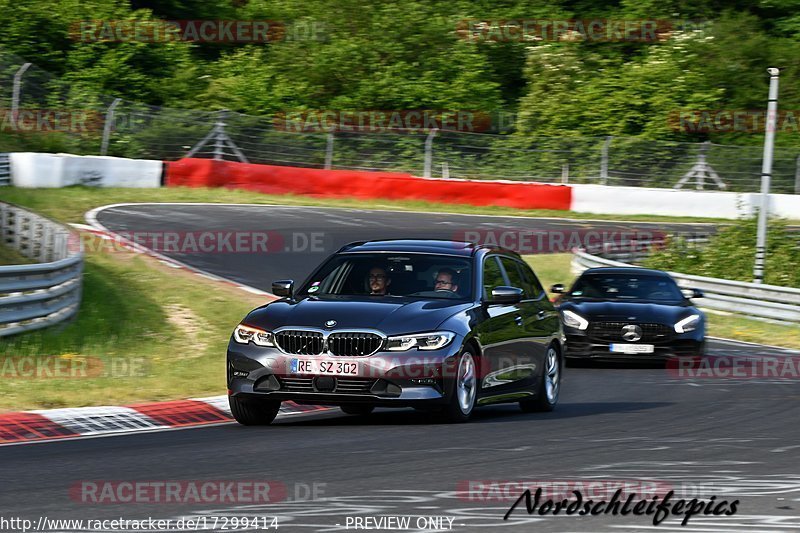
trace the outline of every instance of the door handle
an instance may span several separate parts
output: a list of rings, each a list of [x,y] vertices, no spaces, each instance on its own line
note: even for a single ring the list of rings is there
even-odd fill
[[[536,315],[538,320],[542,320],[542,319],[546,318],[546,311],[544,310],[540,310]]]
[[[523,318],[519,315],[515,317],[515,321],[518,326],[523,326]]]

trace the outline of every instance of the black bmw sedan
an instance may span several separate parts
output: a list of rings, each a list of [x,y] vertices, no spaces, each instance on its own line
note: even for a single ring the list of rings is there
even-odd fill
[[[282,299],[252,310],[234,330],[227,351],[227,378],[230,406],[235,419],[242,424],[268,424],[274,419],[282,401],[339,406],[347,414],[367,414],[377,407],[411,407],[435,412],[442,420],[458,422],[467,420],[477,405],[517,401],[524,411],[550,411],[557,405],[561,383],[565,340],[559,316],[531,268],[515,252],[463,242],[427,240],[390,240],[353,243],[338,250],[297,287],[290,280],[273,282],[273,292]]]
[[[563,294],[559,307],[567,339],[568,357],[618,360],[636,358],[663,360],[679,357],[702,357],[705,352],[705,315],[688,299],[702,297],[702,292],[696,289],[687,290],[691,294],[684,294],[672,277],[663,271],[630,267],[602,267],[585,270],[567,293],[562,285],[554,285],[550,291]]]

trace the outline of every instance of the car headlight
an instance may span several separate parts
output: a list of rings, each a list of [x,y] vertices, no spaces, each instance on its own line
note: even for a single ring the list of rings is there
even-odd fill
[[[696,329],[701,317],[699,314],[694,314],[681,320],[674,325],[674,328],[677,333],[685,333],[693,331]]]
[[[574,312],[566,309],[563,313],[563,323],[567,326],[580,330],[586,330],[590,322],[578,314]]]
[[[455,338],[455,334],[451,332],[442,331],[440,332],[406,335],[388,337],[386,347],[387,351],[405,351],[415,347],[421,350],[435,350],[446,346]]]
[[[266,347],[274,347],[275,345],[272,333],[261,329],[239,324],[234,330],[233,337],[236,342],[243,344],[248,344],[250,341],[259,346]]]

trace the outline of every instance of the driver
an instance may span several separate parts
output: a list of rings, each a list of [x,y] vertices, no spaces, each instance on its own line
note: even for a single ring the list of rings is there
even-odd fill
[[[455,271],[448,268],[442,268],[437,273],[435,277],[434,288],[435,291],[444,291],[457,292],[458,288]]]
[[[370,295],[386,295],[388,292],[388,288],[391,283],[391,280],[388,275],[386,269],[377,266],[370,269],[367,280],[367,283]]]

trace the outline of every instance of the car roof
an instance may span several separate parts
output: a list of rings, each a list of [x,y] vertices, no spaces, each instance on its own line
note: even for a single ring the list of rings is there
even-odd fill
[[[513,255],[517,254],[508,250],[480,245],[470,242],[433,239],[393,239],[389,240],[380,240],[353,242],[341,248],[338,253],[350,253],[371,252],[375,253],[386,252],[431,253],[467,257],[471,256],[480,249],[492,249]]]
[[[637,267],[596,267],[585,270],[581,275],[623,274],[628,275],[646,275],[664,277],[670,277],[668,273],[660,270]]]

